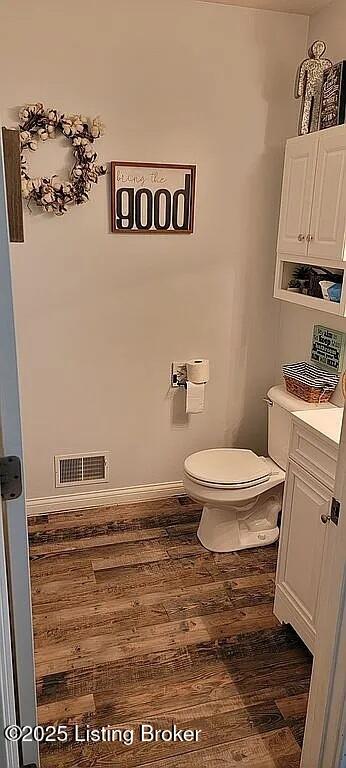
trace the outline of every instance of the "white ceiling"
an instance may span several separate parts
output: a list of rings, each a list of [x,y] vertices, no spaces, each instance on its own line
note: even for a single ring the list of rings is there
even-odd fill
[[[205,2],[210,2],[261,9],[304,14],[311,14],[330,4],[333,0],[202,0]]]

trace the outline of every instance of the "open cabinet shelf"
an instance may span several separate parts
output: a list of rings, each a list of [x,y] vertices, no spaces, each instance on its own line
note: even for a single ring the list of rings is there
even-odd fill
[[[303,306],[341,316],[345,316],[346,290],[345,274],[346,270],[346,265],[342,262],[338,262],[337,268],[328,264],[309,264],[300,260],[294,260],[280,256],[278,259],[275,278],[274,297],[283,300]],[[333,301],[311,294],[311,287],[305,286],[296,291],[289,289],[289,283],[293,278],[298,267],[313,267],[321,272],[321,281],[327,279],[322,273],[323,268],[336,276],[336,281],[340,280],[342,287],[340,301]],[[318,279],[315,288],[316,294],[318,289]]]

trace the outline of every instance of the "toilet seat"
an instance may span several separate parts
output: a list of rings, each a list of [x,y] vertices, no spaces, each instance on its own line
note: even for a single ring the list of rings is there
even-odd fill
[[[250,450],[242,449],[221,448],[197,452],[186,458],[184,465],[185,472],[196,483],[203,486],[228,490],[235,489],[249,488],[267,482],[271,475],[271,468],[264,458],[258,456]]]

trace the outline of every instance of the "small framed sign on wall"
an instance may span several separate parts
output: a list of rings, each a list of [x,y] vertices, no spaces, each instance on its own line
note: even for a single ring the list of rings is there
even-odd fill
[[[311,360],[317,364],[322,369],[336,373],[341,373],[343,366],[345,347],[345,333],[319,325],[314,325],[311,354]]]
[[[192,234],[194,227],[196,165],[187,165],[126,162],[111,162],[111,228],[113,233],[134,234]]]

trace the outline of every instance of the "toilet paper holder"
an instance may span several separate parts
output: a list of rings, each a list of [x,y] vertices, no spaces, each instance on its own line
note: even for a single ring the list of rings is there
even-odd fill
[[[182,387],[186,389],[187,385],[187,372],[186,363],[173,362],[171,366],[171,388],[177,388]]]

